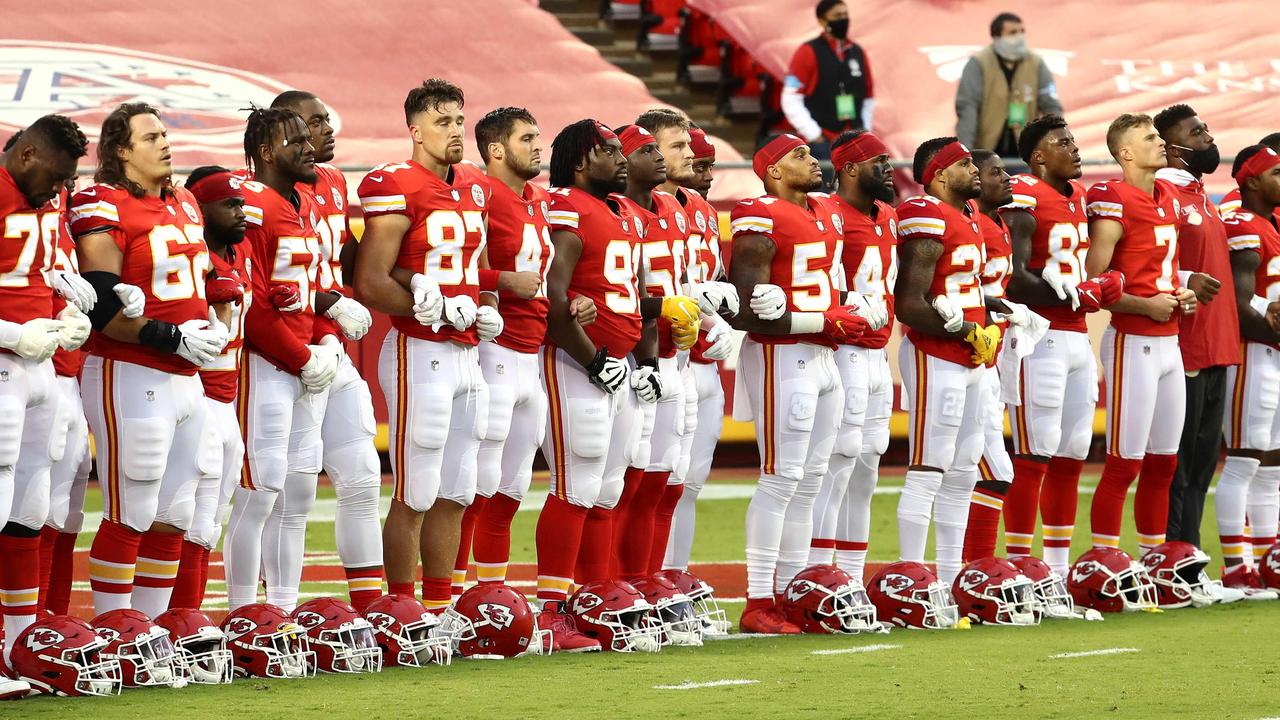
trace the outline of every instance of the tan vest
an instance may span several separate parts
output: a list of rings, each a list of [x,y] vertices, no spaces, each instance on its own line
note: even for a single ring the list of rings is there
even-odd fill
[[[994,149],[998,143],[1008,120],[1008,106],[1011,99],[1025,103],[1027,107],[1026,117],[1029,121],[1037,116],[1037,103],[1039,87],[1039,76],[1042,59],[1032,51],[1016,66],[1011,83],[1007,83],[1001,63],[992,46],[987,46],[975,56],[983,72],[984,90],[982,105],[979,110],[977,134],[977,147],[983,149]],[[1019,126],[1013,128],[1015,140],[1023,128]]]

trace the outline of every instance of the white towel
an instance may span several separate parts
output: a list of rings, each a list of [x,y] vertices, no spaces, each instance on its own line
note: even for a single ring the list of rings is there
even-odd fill
[[[1007,326],[1001,351],[997,361],[997,367],[1000,377],[1000,400],[1009,405],[1017,406],[1021,404],[1020,389],[1020,367],[1022,359],[1031,353],[1037,344],[1049,329],[1049,321],[1027,308],[1026,313],[1028,320],[1025,324]]]

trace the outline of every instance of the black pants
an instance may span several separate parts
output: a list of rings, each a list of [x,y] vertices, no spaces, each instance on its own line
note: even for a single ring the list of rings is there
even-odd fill
[[[1179,446],[1177,467],[1171,487],[1166,539],[1170,541],[1181,540],[1200,547],[1200,528],[1206,496],[1220,456],[1223,418],[1227,396],[1226,380],[1227,376],[1226,367],[1218,366],[1204,369],[1196,377],[1186,377],[1186,410],[1184,427]]]

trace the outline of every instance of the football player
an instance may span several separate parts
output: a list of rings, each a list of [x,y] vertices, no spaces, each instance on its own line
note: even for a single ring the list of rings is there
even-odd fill
[[[1111,322],[1103,337],[1102,356],[1108,393],[1105,466],[1091,505],[1091,526],[1094,546],[1118,547],[1122,513],[1128,488],[1138,478],[1134,512],[1139,546],[1142,552],[1164,542],[1168,511],[1168,498],[1185,411],[1185,387],[1182,360],[1178,347],[1178,313],[1193,313],[1197,306],[1195,287],[1205,282],[1193,274],[1187,287],[1178,277],[1177,244],[1181,205],[1172,184],[1155,178],[1155,171],[1166,166],[1165,144],[1147,115],[1122,114],[1111,123],[1107,135],[1108,150],[1120,165],[1124,179],[1095,184],[1087,193],[1090,245],[1085,266],[1092,277],[1114,268],[1124,274],[1124,295],[1111,308]]]
[[[979,173],[967,148],[952,136],[925,141],[915,152],[912,174],[927,192],[899,205],[899,274],[895,287],[895,313],[907,330],[899,352],[899,361],[910,410],[910,460],[897,511],[901,560],[922,562],[932,513],[935,522],[938,578],[949,585],[960,570],[964,535],[973,487],[973,472],[982,454],[984,419],[987,406],[982,389],[986,366],[995,356],[1001,333],[998,325],[987,325],[981,282],[984,243],[973,201],[981,192]]]
[[[831,564],[833,551],[837,565],[861,583],[866,558],[872,494],[876,484],[880,459],[888,446],[893,387],[886,347],[892,332],[892,288],[897,276],[897,215],[890,204],[895,197],[889,153],[880,138],[862,130],[843,133],[833,142],[833,163],[836,170],[837,190],[833,198],[841,213],[843,236],[841,259],[843,287],[883,315],[863,336],[836,349],[836,362],[846,394],[837,438],[814,510],[813,536],[808,564]]]
[[[87,153],[87,139],[74,122],[64,116],[48,115],[36,120],[4,153],[0,170],[0,218],[6,239],[0,251],[0,381],[0,411],[5,419],[0,435],[0,551],[0,610],[3,614],[3,631],[11,642],[36,619],[41,570],[40,533],[50,512],[50,467],[63,455],[66,433],[58,433],[59,406],[63,404],[51,358],[59,347],[75,351],[88,337],[88,319],[73,304],[54,314],[54,288],[49,284],[66,201],[65,183],[75,178],[79,158]],[[68,271],[59,271],[83,291],[84,311],[90,311],[95,301],[93,286]],[[11,647],[4,646],[6,666]],[[59,288],[67,288],[66,280],[58,279]]]
[[[486,433],[487,387],[482,376],[477,344],[497,338],[505,327],[493,294],[479,292],[480,273],[489,269],[486,252],[486,226],[491,190],[476,167],[463,162],[463,90],[445,80],[432,78],[409,92],[403,105],[413,152],[407,161],[380,166],[368,174],[358,187],[366,219],[366,232],[357,248],[356,291],[370,306],[391,316],[393,329],[384,341],[379,362],[379,377],[390,415],[391,461],[396,488],[382,534],[389,593],[412,595],[419,555],[422,560],[422,598],[427,608],[439,614],[451,603],[451,576],[458,553],[462,516],[476,493],[478,445]]]
[[[733,247],[729,275],[741,296],[752,297],[751,312],[739,312],[733,326],[749,333],[741,349],[735,398],[741,398],[754,418],[761,461],[761,474],[746,517],[747,603],[739,624],[743,632],[798,634],[801,628],[784,619],[774,600],[806,564],[811,536],[813,506],[834,445],[843,401],[842,387],[832,351],[838,342],[857,339],[867,328],[867,322],[838,301],[834,281],[843,226],[838,206],[826,195],[809,195],[822,186],[821,168],[805,143],[794,135],[780,135],[768,141],[753,157],[753,170],[764,183],[767,195],[739,203],[732,212]]]
[[[681,457],[658,507],[654,532],[654,549],[650,559],[650,570],[662,568],[687,569],[694,536],[697,499],[710,473],[714,452],[723,428],[724,398],[719,362],[728,358],[735,349],[731,328],[708,315],[704,323],[711,324],[690,350],[684,383],[686,432],[682,440]],[[736,286],[728,283],[721,255],[719,215],[706,198],[710,188],[715,160],[715,148],[702,130],[689,124],[689,133],[693,160],[690,175],[678,180],[680,187],[670,188],[681,203],[691,223],[686,247],[687,257],[688,294],[696,298],[701,294],[697,284],[717,284],[724,297],[722,308],[728,315],[736,314],[739,302]],[[659,150],[665,152],[664,134],[679,139],[679,134],[671,130],[658,130]],[[660,557],[659,548],[666,548]]]
[[[1275,540],[1280,501],[1280,415],[1271,399],[1280,391],[1280,335],[1267,318],[1280,310],[1280,274],[1274,269],[1280,254],[1280,235],[1274,213],[1280,202],[1280,155],[1268,147],[1254,144],[1238,153],[1232,171],[1241,193],[1241,205],[1225,222],[1243,347],[1240,366],[1226,368],[1231,400],[1223,420],[1228,455],[1216,491],[1216,513],[1224,562],[1223,585],[1244,591],[1249,598],[1274,597],[1275,592],[1266,591],[1252,560],[1259,561]],[[1254,552],[1251,559],[1244,533],[1246,514]]]
[[[194,496],[199,479],[208,472],[206,444],[217,441],[206,421],[207,407],[197,370],[217,358],[229,340],[228,329],[207,304],[203,279],[211,265],[197,202],[188,190],[171,186],[172,162],[165,127],[153,106],[126,102],[107,115],[100,134],[95,184],[79,192],[72,203],[72,231],[76,235],[79,268],[97,289],[98,301],[90,315],[94,329],[82,376],[84,406],[95,443],[97,473],[104,497],[103,518],[90,550],[89,571],[96,614],[129,606],[153,617],[166,609],[178,570],[183,535],[193,520]],[[122,282],[143,289],[145,314],[133,318],[113,289]]]
[[[292,110],[255,108],[249,115],[245,133],[245,154],[253,179],[244,181],[247,248],[255,266],[251,268],[251,290],[256,299],[244,315],[245,356],[241,360],[238,411],[247,454],[227,527],[224,554],[229,609],[255,602],[259,575],[266,581],[266,601],[289,611],[296,605],[304,552],[306,516],[314,500],[320,464],[320,429],[327,389],[337,373],[342,352],[340,346],[313,344],[315,318],[328,310],[336,296],[315,291],[318,263],[318,212],[309,193],[297,191],[297,184],[315,182],[314,148],[305,122]]]
[[[178,576],[169,607],[200,609],[207,585],[209,554],[217,545],[226,517],[229,501],[241,474],[245,450],[236,408],[246,312],[252,301],[251,282],[252,266],[248,247],[242,246],[247,226],[242,180],[218,165],[196,168],[188,177],[185,186],[199,202],[212,267],[204,279],[206,298],[229,329],[230,338],[222,353],[199,371],[208,407],[208,421],[218,441],[204,449],[216,454],[206,463],[219,471],[202,476],[195,494],[193,521],[183,540]]]
[[[1241,192],[1239,187],[1234,187],[1225,194],[1219,204],[1219,211],[1224,218],[1235,212],[1241,206]],[[1280,153],[1280,132],[1270,133],[1259,140],[1257,144],[1267,147]]]
[[[1070,129],[1060,116],[1048,115],[1029,122],[1019,139],[1021,155],[1031,172],[1013,177],[1013,202],[1001,211],[1012,242],[1012,260],[1007,291],[1010,298],[1050,321],[1049,330],[1016,367],[1017,401],[1008,407],[1013,440],[1013,480],[1003,504],[1007,556],[1030,555],[1038,507],[1044,523],[1044,559],[1058,573],[1066,578],[1077,505],[1077,486],[1092,439],[1093,418],[1097,402],[1097,370],[1084,316],[1118,299],[1124,278],[1117,272],[1086,280],[1085,259],[1089,246],[1085,188],[1077,181],[1081,174],[1080,154]]]
[[[321,428],[322,466],[333,484],[336,497],[334,529],[338,554],[344,570],[352,606],[360,612],[382,593],[382,549],[378,499],[381,481],[381,467],[374,441],[376,426],[370,390],[342,346],[342,340],[357,341],[369,331],[372,319],[367,309],[353,298],[344,283],[342,257],[349,259],[355,248],[348,250],[347,207],[347,182],[341,170],[329,164],[334,159],[335,133],[327,106],[315,95],[305,91],[293,90],[278,95],[271,106],[295,111],[307,125],[315,152],[316,174],[315,183],[299,182],[298,191],[311,194],[319,220],[316,224],[320,250],[316,291],[338,296],[325,315],[317,317],[311,342],[343,349],[338,375],[328,390]]]

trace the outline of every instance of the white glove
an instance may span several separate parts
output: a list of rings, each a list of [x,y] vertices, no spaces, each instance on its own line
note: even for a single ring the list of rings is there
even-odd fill
[[[648,404],[656,403],[662,396],[662,379],[660,373],[648,365],[640,365],[632,371],[630,377],[631,386],[640,400]]]
[[[991,313],[993,319],[1005,321],[1012,326],[1026,326],[1030,320],[1029,310],[1026,306],[1002,298],[1001,300],[1009,309],[1009,313]]]
[[[726,360],[732,353],[734,347],[732,330],[727,322],[717,316],[708,317],[709,324],[704,321],[705,339],[710,345],[703,353],[704,357],[714,360],[721,361]]]
[[[740,309],[740,298],[736,286],[728,282],[718,282],[714,283],[719,286],[724,298],[724,307],[726,314],[730,317],[736,316]]]
[[[209,309],[209,320],[190,320],[179,326],[181,337],[176,353],[198,367],[203,367],[219,356],[229,341],[229,333],[227,328],[218,318],[214,309]]]
[[[69,304],[58,314],[57,318],[61,323],[58,339],[58,344],[61,349],[68,351],[79,349],[87,340],[92,329],[92,324],[88,317],[73,304]]]
[[[615,394],[625,383],[630,371],[629,367],[625,361],[609,356],[605,356],[599,367],[594,367],[596,360],[587,369],[589,380],[606,393]]]
[[[360,340],[368,331],[372,323],[372,319],[368,310],[360,303],[353,299],[343,296],[331,306],[325,315],[336,322],[347,339],[353,341]]]
[[[339,370],[342,353],[340,344],[322,344],[316,345],[307,345],[311,352],[311,356],[300,372],[299,377],[307,392],[313,394],[318,394],[323,392],[331,385]]]
[[[91,311],[97,300],[97,293],[94,287],[79,274],[65,270],[52,270],[54,290],[69,303],[73,305],[82,313],[87,313]]]
[[[428,327],[433,326],[440,322],[444,307],[444,298],[436,281],[432,278],[423,274],[415,274],[412,278],[410,284],[414,303],[413,307],[415,320],[420,324]]]
[[[479,339],[483,341],[491,341],[501,334],[505,326],[503,318],[496,308],[485,305],[477,307],[475,319],[475,325]]]
[[[1041,270],[1041,276],[1048,286],[1053,290],[1060,300],[1066,300],[1070,298],[1073,310],[1078,310],[1080,305],[1077,291],[1073,280],[1062,275],[1060,271],[1056,265],[1049,265]]]
[[[940,295],[933,298],[932,305],[935,310],[945,323],[944,330],[949,333],[957,332],[963,327],[964,321],[963,313],[954,306],[946,295]]]
[[[856,313],[867,321],[870,330],[875,331],[884,327],[888,321],[888,314],[887,305],[880,299],[873,300],[857,292],[850,292],[847,297],[847,304],[856,308]]]
[[[716,315],[724,302],[724,294],[718,283],[712,282],[704,283],[690,283],[687,295],[696,300],[703,315]]]
[[[59,338],[62,322],[46,318],[38,318],[21,324],[12,322],[0,321],[0,346],[10,350],[21,357],[36,362],[42,362],[52,357],[59,345]]]
[[[459,332],[467,330],[475,323],[478,309],[475,300],[467,295],[444,297],[442,323],[449,323]]]
[[[753,289],[749,307],[759,319],[769,321],[781,318],[786,312],[786,294],[779,286],[768,284],[759,284]]]
[[[139,287],[123,283],[113,285],[113,290],[123,305],[122,312],[126,318],[137,318],[143,315],[145,308],[145,296]]]

